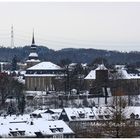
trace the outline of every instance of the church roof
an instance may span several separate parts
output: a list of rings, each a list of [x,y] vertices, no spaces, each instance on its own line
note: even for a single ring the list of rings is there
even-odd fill
[[[47,62],[42,62],[31,67],[26,70],[58,70],[63,69],[61,67],[51,62],[45,61]]]

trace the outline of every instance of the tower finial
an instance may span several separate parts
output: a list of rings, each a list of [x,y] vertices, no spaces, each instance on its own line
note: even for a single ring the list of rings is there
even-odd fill
[[[35,44],[34,35],[34,30],[33,28],[33,33],[32,40],[32,44]]]

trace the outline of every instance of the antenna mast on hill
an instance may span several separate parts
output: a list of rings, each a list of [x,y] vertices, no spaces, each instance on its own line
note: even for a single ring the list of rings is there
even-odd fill
[[[14,48],[14,35],[13,28],[13,24],[11,27],[11,48]]]

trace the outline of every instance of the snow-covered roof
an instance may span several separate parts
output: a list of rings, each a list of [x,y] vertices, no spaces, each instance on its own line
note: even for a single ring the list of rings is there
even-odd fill
[[[16,137],[12,135],[12,132],[16,132],[17,133],[17,137],[37,137],[36,136],[35,132],[40,132],[44,135],[48,135],[63,134],[74,134],[74,133],[65,122],[61,120],[49,121],[43,118],[28,118],[28,120],[26,120],[26,115],[23,115],[23,117],[21,121],[21,116],[17,117],[14,115],[11,116],[7,116],[6,118],[0,117],[0,136],[5,137]],[[25,133],[26,134],[22,135],[18,132],[20,131],[24,131]],[[27,116],[30,117],[30,115]]]
[[[25,61],[27,62],[40,62],[40,60],[38,59],[31,59],[29,60]]]
[[[26,77],[29,77],[27,76],[32,77],[51,77],[62,76],[66,76],[63,74],[25,74]]]
[[[11,122],[19,122],[28,121],[30,118],[29,114],[23,114],[25,115],[20,115],[18,116],[14,115],[3,117],[1,115],[0,119],[0,123],[9,124]]]
[[[98,66],[95,70],[91,70],[89,73],[84,79],[90,79],[88,80],[96,79],[96,71],[99,70],[107,70],[107,68],[103,65],[105,64],[100,64],[102,65],[98,65]]]
[[[105,107],[99,107],[95,109],[97,110],[94,111],[96,119],[99,120],[107,120],[112,118],[106,118],[107,115],[111,116],[112,114],[111,110],[113,109],[111,107],[107,107],[103,106]]]
[[[90,120],[95,120],[95,115],[92,108],[87,108],[89,107],[85,108],[64,108],[64,110],[66,113],[69,120],[70,121],[80,121],[85,120],[83,121]],[[79,116],[82,115],[84,116]],[[62,113],[63,115],[63,112]]]
[[[115,69],[120,69],[125,68],[125,65],[115,65]]]
[[[95,69],[98,70],[107,70],[107,68],[103,65],[105,64],[102,64],[98,65],[99,66]]]
[[[62,109],[58,108],[60,109],[49,109],[55,113],[61,113],[62,111]]]
[[[73,63],[69,64],[69,66],[76,66],[78,64],[76,63]]]
[[[38,54],[35,52],[33,52],[29,54],[29,57],[38,57]]]
[[[87,65],[87,63],[81,63],[82,68],[83,67],[86,67]]]
[[[42,62],[40,63],[35,65],[27,69],[28,70],[60,70],[61,68],[61,67],[51,62]]]
[[[140,74],[136,73],[138,74],[132,73],[128,73],[126,69],[124,68],[121,68],[117,69],[117,78],[120,79],[140,79]],[[96,71],[99,70],[107,70],[105,66],[102,64],[103,65],[99,65],[95,70],[91,70],[89,73],[84,79],[89,80],[95,80],[96,78]]]
[[[48,135],[65,134],[74,134],[74,132],[69,127],[63,120],[59,120],[49,121],[45,118],[31,118],[29,114],[24,114],[26,115],[21,115],[17,116],[15,115],[3,117],[1,115],[0,120],[0,136],[5,137],[14,137],[11,132],[17,132],[18,134],[17,138],[18,137],[36,137],[35,131],[36,132],[40,132],[44,135]],[[107,120],[112,118],[113,117],[109,117],[112,113],[112,107],[108,107],[102,106],[104,107],[96,107],[88,108],[90,107],[80,108],[64,108],[65,111],[70,121],[84,121]],[[126,117],[129,118],[130,118],[131,114],[137,115],[137,119],[140,119],[140,106],[129,106],[124,109]],[[63,109],[52,109],[50,109],[55,111],[53,112],[58,112]],[[19,131],[23,131],[25,132],[24,136],[20,135]],[[80,115],[84,115],[84,117],[80,117]]]
[[[39,132],[38,128],[36,126],[32,125],[29,125],[31,124],[25,122],[21,123],[22,122],[18,123],[19,122],[15,123],[9,123],[6,125],[2,125],[0,126],[1,130],[0,132],[0,136],[5,137],[16,137],[14,136],[13,136],[11,132],[17,132],[17,133],[17,137],[22,137],[22,134],[21,136],[19,132],[18,134],[19,131],[24,131],[25,133],[25,135],[23,136],[29,137],[34,137],[36,136],[35,132]]]
[[[54,120],[58,119],[62,111],[62,109],[38,109],[31,113],[32,114],[38,114],[36,115],[40,114],[42,118],[45,118],[47,120]],[[53,113],[48,113],[51,112]]]
[[[34,125],[38,127],[37,128],[41,131],[43,135],[47,135],[62,134],[62,133],[65,134],[74,133],[68,126],[65,122],[61,120],[49,121],[43,121],[43,119],[37,119],[33,121]],[[61,129],[62,129],[62,131],[58,130]]]
[[[25,75],[26,71],[23,70],[21,71],[20,72],[21,75]]]
[[[118,71],[119,76],[120,74],[120,78],[118,79],[140,79],[140,75],[132,73],[129,74],[126,69],[121,69],[119,70]]]
[[[67,118],[68,116],[68,121],[89,121],[104,120],[108,120],[112,119],[113,112],[114,108],[105,106],[101,106],[103,107],[97,107],[87,108],[89,107],[83,108],[64,108],[64,109],[65,113],[63,112],[61,114],[60,118],[63,119],[63,115],[64,113],[64,117],[66,112]],[[136,115],[138,115],[138,119],[140,119],[140,107],[138,106],[129,106],[125,108],[124,107],[123,112],[126,118],[130,119],[132,113]],[[80,113],[84,115],[83,117],[80,117]]]
[[[26,91],[26,95],[33,94],[34,96],[37,95],[41,96],[46,95],[46,91],[30,91],[26,90],[25,93]]]
[[[139,120],[140,118],[140,106],[128,106],[130,107],[126,107],[126,109],[125,114],[127,118],[130,118],[130,116],[132,113],[136,115],[139,115]]]
[[[88,80],[92,79],[96,79],[96,71],[95,70],[91,70],[89,73],[84,79],[90,79]]]
[[[8,62],[0,62],[0,64],[11,64]]]
[[[7,98],[5,102],[8,103],[12,102],[16,102],[16,98],[11,99]]]
[[[25,84],[25,78],[24,80],[23,76],[19,76],[17,77],[13,77],[17,80],[18,80],[19,83]]]

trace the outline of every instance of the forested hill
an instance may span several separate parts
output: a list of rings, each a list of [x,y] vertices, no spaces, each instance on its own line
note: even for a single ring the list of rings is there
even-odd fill
[[[67,58],[72,61],[70,62],[75,62],[79,63],[79,62],[83,63],[87,63],[89,64],[96,58],[100,57],[104,58],[110,63],[115,63],[113,64],[122,63],[120,64],[127,63],[140,63],[140,52],[127,52],[111,51],[104,50],[90,49],[81,49],[67,48],[57,51],[53,50],[43,46],[37,46],[37,51],[40,59],[44,61],[51,61],[55,63],[59,63],[61,59],[67,59]],[[0,61],[7,61],[11,62],[12,58],[16,55],[19,61],[25,61],[28,57],[30,50],[30,46],[26,46],[24,47],[20,47],[11,49],[11,48],[0,47]]]

